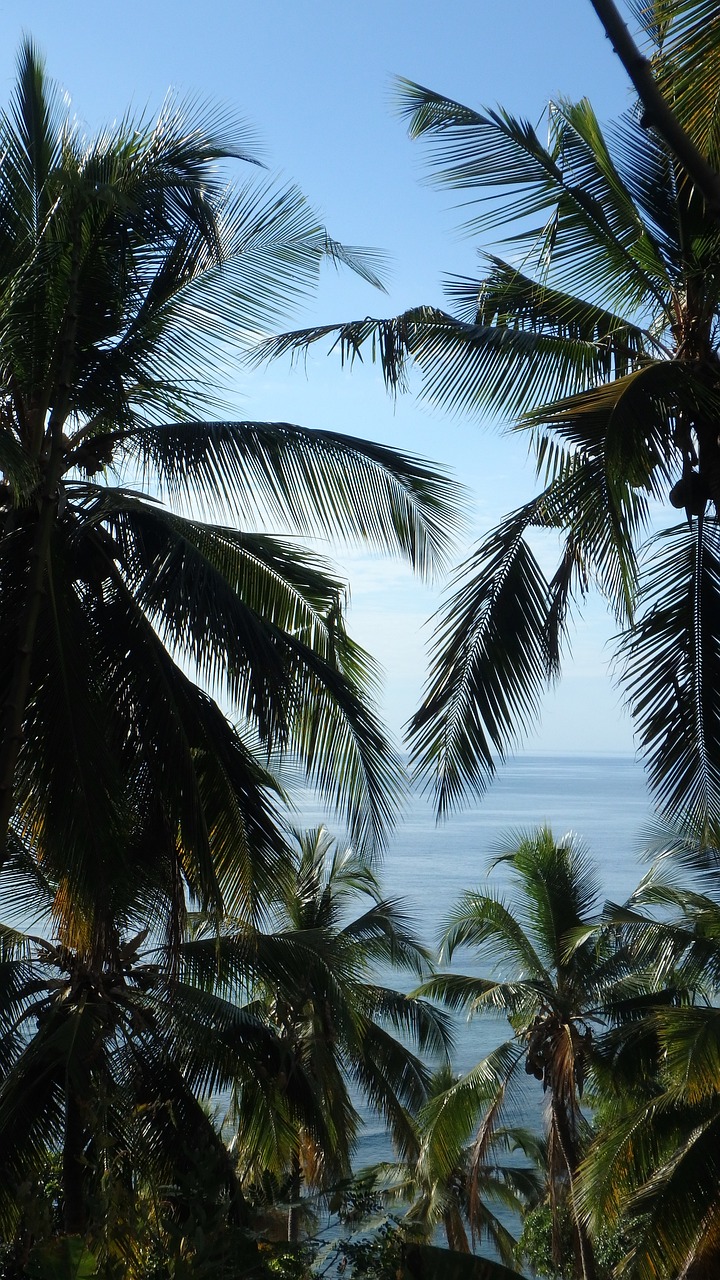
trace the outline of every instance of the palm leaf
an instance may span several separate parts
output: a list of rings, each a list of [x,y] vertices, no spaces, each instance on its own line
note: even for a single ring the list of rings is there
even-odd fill
[[[551,979],[539,954],[522,925],[504,902],[487,894],[469,893],[463,896],[453,912],[444,932],[442,953],[450,959],[458,946],[472,946],[503,958],[511,958],[528,980],[539,980],[550,985]],[[522,878],[523,887],[527,888],[526,877]]]
[[[720,64],[717,9],[707,0],[661,0],[656,6],[659,19],[663,26],[663,57],[658,60],[657,75],[660,88],[670,95],[674,111],[697,145],[717,169],[720,151],[714,107],[717,96]]]
[[[441,568],[460,516],[457,488],[442,471],[386,447],[339,433],[316,431],[283,423],[189,423],[138,430],[112,438],[130,461],[156,476],[171,498],[189,498],[251,520],[272,519],[304,534],[367,541],[385,550],[400,551],[423,574]]]
[[[664,810],[676,818],[686,816],[699,831],[720,821],[720,764],[717,738],[720,712],[716,697],[718,648],[714,625],[720,581],[720,554],[716,522],[707,518],[691,528],[678,528],[665,532],[643,572],[642,607],[622,664],[622,678],[647,760],[651,783]]]
[[[484,193],[475,200],[490,201],[490,210],[467,222],[468,229],[478,232],[542,214],[553,218],[544,232],[556,260],[569,259],[568,277],[590,279],[614,302],[634,305],[652,296],[664,307],[656,273],[663,265],[655,258],[651,275],[634,247],[643,235],[642,221],[612,162],[589,104],[553,104],[550,115],[551,146],[545,148],[531,125],[503,111],[476,112],[409,81],[400,80],[398,96],[401,114],[408,118],[412,137],[429,135],[431,163],[437,181],[463,191],[478,189]],[[521,234],[523,239],[541,240],[542,226]],[[504,189],[510,186],[518,194],[511,203]]]
[[[368,1000],[368,1007],[374,1018],[379,1019],[391,1026],[405,1039],[411,1039],[421,1053],[428,1053],[434,1057],[443,1056],[447,1058],[453,1046],[452,1024],[445,1013],[424,1000],[376,985],[365,986],[363,994]]]
[[[456,589],[443,609],[434,637],[437,653],[422,706],[410,723],[413,762],[426,785],[433,785],[439,813],[456,805],[466,790],[483,788],[496,769],[495,751],[502,759],[510,742],[535,718],[550,673],[546,640],[550,589],[523,535],[539,509],[539,499],[514,514],[504,525],[493,531],[455,578]]]
[[[401,900],[381,900],[362,915],[355,918],[343,928],[342,935],[345,940],[362,949],[369,966],[388,964],[395,968],[403,968],[418,975],[425,972],[430,962],[430,952],[419,943],[408,918],[402,909]]]
[[[487,1111],[492,1107],[498,1123],[507,1088],[524,1056],[524,1047],[510,1042],[501,1045],[467,1073],[454,1082],[446,1091],[429,1100],[422,1113],[423,1145],[420,1156],[421,1163],[427,1157],[430,1164],[450,1171],[456,1167],[458,1154]]]
[[[349,1073],[355,1085],[362,1093],[373,1110],[385,1119],[394,1143],[401,1156],[413,1150],[415,1139],[413,1128],[407,1111],[416,1112],[425,1100],[430,1074],[424,1063],[377,1023],[368,1021],[363,1030],[363,1053],[353,1058]]]

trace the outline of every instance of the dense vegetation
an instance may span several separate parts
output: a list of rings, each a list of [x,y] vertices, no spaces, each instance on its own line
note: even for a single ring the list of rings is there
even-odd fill
[[[665,826],[654,871],[625,905],[602,904],[592,863],[578,842],[538,829],[516,838],[501,859],[513,893],[469,889],[447,924],[437,965],[396,902],[384,899],[376,864],[406,784],[400,762],[373,710],[375,669],[344,628],[342,582],[292,535],[354,538],[406,557],[420,573],[444,566],[455,496],[444,473],[382,445],[288,424],[217,419],[229,368],[263,327],[277,327],[326,256],[377,283],[373,255],[334,242],[296,189],[230,181],[227,166],[252,161],[239,123],[168,101],[156,120],[134,120],[85,138],[30,43],[21,50],[15,95],[0,119],[0,870],[5,923],[0,932],[0,1276],[168,1279],[172,1277],[451,1276],[506,1280],[527,1267],[554,1280],[709,1278],[720,1266],[720,897],[717,884],[720,813],[720,536],[720,223],[716,207],[654,119],[636,107],[605,136],[587,102],[552,104],[548,144],[508,113],[474,111],[408,82],[400,90],[413,134],[429,136],[441,179],[486,202],[476,228],[516,224],[524,262],[492,255],[482,279],[453,283],[452,306],[340,326],[340,350],[354,354],[371,340],[393,389],[415,362],[431,398],[465,412],[500,410],[536,449],[541,491],[487,536],[460,569],[439,625],[434,670],[411,732],[416,764],[443,812],[484,784],[558,670],[571,607],[597,586],[619,619],[622,675]],[[718,169],[716,6],[656,0],[638,7],[657,85],[714,174]],[[465,1077],[453,1074],[451,1011],[504,1013],[511,1035]],[[347,827],[347,849],[323,830],[294,831],[277,765],[291,762]],[[362,1103],[385,1120],[396,1159],[356,1177],[352,1165]],[[523,1079],[546,1098],[546,1131],[531,1134],[509,1123],[511,1097]],[[533,529],[559,534],[559,569],[546,579],[533,552]],[[306,346],[332,331],[315,329],[269,339],[265,354]],[[475,950],[480,977],[446,968],[458,947]],[[340,1224],[331,1242],[312,1239],[319,1205]],[[682,522],[658,534],[656,512],[669,501]]]

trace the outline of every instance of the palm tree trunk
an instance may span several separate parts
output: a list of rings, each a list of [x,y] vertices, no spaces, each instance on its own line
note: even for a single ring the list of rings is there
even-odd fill
[[[552,1128],[554,1132],[554,1139],[561,1154],[569,1188],[569,1206],[571,1215],[575,1256],[575,1275],[578,1280],[596,1280],[596,1271],[593,1246],[584,1223],[577,1211],[575,1201],[575,1181],[579,1160],[574,1124],[561,1100],[553,1094],[551,1105],[552,1109]],[[555,1251],[557,1240],[557,1224],[555,1220],[556,1197],[553,1195],[553,1246]],[[553,1137],[551,1133],[551,1148],[553,1144]]]
[[[287,1238],[289,1243],[294,1244],[299,1243],[300,1223],[300,1198],[302,1179],[299,1152],[293,1152],[289,1190],[289,1201]]]
[[[452,1251],[470,1254],[470,1247],[466,1231],[459,1212],[455,1209],[447,1209],[443,1216],[443,1220],[448,1247]]]
[[[83,1154],[85,1135],[80,1105],[74,1091],[68,1087],[66,1098],[64,1135],[62,1155],[63,1220],[64,1231],[69,1235],[83,1235],[86,1227],[86,1210],[84,1190],[84,1171]]]

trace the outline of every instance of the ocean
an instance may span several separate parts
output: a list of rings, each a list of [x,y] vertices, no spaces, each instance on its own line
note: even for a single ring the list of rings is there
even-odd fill
[[[416,795],[389,846],[380,874],[385,896],[402,898],[423,942],[435,948],[452,906],[466,890],[475,889],[505,891],[508,882],[501,866],[488,875],[488,865],[509,833],[549,825],[557,838],[571,831],[583,841],[598,870],[601,900],[622,901],[634,890],[648,867],[642,859],[643,839],[652,821],[652,805],[641,764],[627,754],[587,756],[522,755],[507,762],[484,797],[437,825],[430,802]],[[510,1034],[506,1020],[484,1016],[456,1023],[455,1071],[465,1072]],[[356,1155],[356,1169],[392,1157],[385,1129],[377,1118],[367,1113]],[[542,1123],[542,1088],[523,1092],[522,1113],[507,1119],[539,1127]],[[459,972],[479,972],[472,955],[459,953],[452,967]]]

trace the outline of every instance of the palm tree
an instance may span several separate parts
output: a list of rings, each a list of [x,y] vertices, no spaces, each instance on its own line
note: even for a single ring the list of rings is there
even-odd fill
[[[398,1201],[407,1206],[406,1218],[430,1243],[437,1227],[444,1229],[448,1250],[470,1254],[472,1243],[485,1237],[506,1265],[514,1263],[517,1243],[495,1210],[500,1209],[520,1216],[527,1205],[537,1201],[542,1193],[542,1181],[537,1171],[539,1144],[528,1132],[515,1128],[494,1128],[481,1161],[473,1160],[473,1145],[467,1145],[473,1126],[469,1124],[463,1140],[454,1132],[457,1146],[451,1154],[446,1140],[439,1146],[435,1120],[438,1107],[457,1079],[448,1063],[434,1073],[428,1088],[428,1099],[415,1121],[415,1142],[405,1161],[380,1165],[369,1171],[372,1183],[387,1199]],[[536,1166],[521,1165],[502,1159],[519,1151],[533,1159]]]
[[[396,318],[321,327],[270,340],[262,351],[275,355],[333,335],[345,359],[371,344],[392,389],[401,388],[410,365],[421,370],[424,398],[457,412],[498,414],[526,437],[536,459],[541,491],[488,534],[460,569],[437,626],[436,652],[423,704],[411,722],[410,735],[419,775],[434,786],[440,812],[457,804],[469,789],[484,787],[504,753],[537,714],[541,693],[559,671],[571,612],[593,585],[605,596],[620,628],[620,673],[659,801],[666,811],[713,823],[720,818],[720,703],[714,622],[720,578],[717,505],[720,500],[719,388],[720,244],[718,225],[682,166],[635,107],[605,135],[588,101],[551,103],[547,116],[548,142],[528,123],[501,110],[479,112],[404,80],[398,98],[413,137],[428,138],[435,177],[476,207],[469,228],[479,234],[501,226],[510,246],[507,257],[486,253],[480,278],[450,280],[448,309],[417,307]],[[697,141],[716,163],[717,97],[696,74],[694,100],[705,104]],[[556,571],[546,577],[532,548],[534,530],[556,530],[562,544]],[[657,503],[683,510],[684,521],[638,550],[657,525]],[[677,64],[658,47],[656,61],[668,94]],[[649,33],[662,34],[663,3],[644,5]],[[709,60],[707,85],[712,90],[715,63]]]
[[[225,1199],[238,1226],[246,1215],[232,1160],[203,1102],[252,1071],[273,1081],[283,1062],[283,1047],[271,1027],[241,1007],[237,997],[258,959],[241,939],[161,941],[166,912],[162,891],[155,894],[139,863],[117,869],[106,896],[104,928],[98,908],[83,941],[76,914],[73,946],[3,926],[0,934],[0,1229],[4,1240],[12,1239],[22,1226],[28,1187],[43,1176],[49,1153],[59,1152],[61,1229],[103,1255],[121,1253],[126,1265],[143,1232],[143,1205],[150,1191],[156,1200],[194,1179],[209,1194]],[[58,888],[42,878],[34,859],[16,848],[5,872],[21,901],[33,902],[47,932]],[[302,959],[302,948],[287,947],[262,956],[263,973],[282,983]],[[289,1097],[307,1096],[312,1085],[300,1073],[288,1086]]]
[[[63,1250],[81,1242],[104,1261],[114,1258],[128,1275],[154,1221],[162,1250],[185,1249],[193,1217],[201,1225],[203,1205],[225,1224],[214,1246],[253,1248],[246,1189],[257,1171],[300,1173],[323,1190],[340,1174],[346,1175],[359,1117],[348,1091],[350,1081],[391,1124],[400,1141],[411,1131],[405,1108],[423,1099],[428,1071],[388,1028],[412,1037],[425,1049],[446,1048],[449,1035],[441,1012],[372,981],[376,961],[424,969],[425,953],[408,932],[396,905],[379,898],[375,876],[361,857],[332,851],[332,842],[321,831],[293,869],[298,876],[294,893],[286,865],[277,867],[285,902],[318,891],[314,909],[304,898],[305,925],[262,931],[247,917],[219,931],[215,917],[190,915],[184,938],[164,940],[168,910],[163,870],[140,839],[121,865],[106,869],[106,892],[84,920],[77,905],[61,915],[61,938],[51,940],[59,888],[13,836],[4,875],[9,894],[21,909],[34,911],[43,932],[32,934],[0,926],[0,1237],[38,1249],[27,1190],[37,1184],[37,1203],[46,1200],[42,1185],[50,1156],[59,1156],[59,1222],[47,1248]],[[207,1110],[209,1101],[235,1096],[239,1131],[232,1154]],[[369,909],[348,919],[347,905],[365,893]],[[298,1222],[299,1182],[290,1218],[294,1237]]]
[[[451,973],[437,974],[422,986],[423,993],[442,998],[450,1007],[475,1013],[498,1009],[507,1014],[514,1035],[433,1103],[430,1133],[440,1155],[450,1161],[460,1139],[483,1116],[475,1141],[474,1162],[482,1164],[511,1087],[520,1085],[521,1071],[541,1082],[547,1101],[547,1156],[555,1261],[560,1257],[560,1210],[567,1206],[572,1218],[577,1276],[595,1276],[592,1244],[576,1200],[577,1173],[589,1139],[589,1126],[581,1105],[584,1086],[595,1059],[597,1034],[632,1005],[635,987],[626,983],[626,960],[611,936],[598,932],[594,924],[599,885],[583,846],[569,836],[558,843],[547,828],[514,838],[512,845],[498,860],[509,873],[516,889],[512,904],[495,894],[473,891],[464,896],[453,913],[444,936],[443,955],[449,959],[459,946],[471,946],[496,970],[492,977],[472,977]]]
[[[447,1054],[449,1034],[444,1015],[423,1000],[407,996],[384,984],[383,975],[405,970],[419,976],[427,970],[428,954],[414,937],[397,901],[383,899],[377,878],[365,859],[350,847],[343,850],[323,827],[297,834],[293,874],[280,884],[267,931],[244,931],[260,956],[268,945],[301,945],[305,957],[283,982],[255,967],[246,1010],[277,1033],[286,1057],[273,1091],[255,1077],[238,1081],[232,1112],[241,1183],[258,1182],[267,1171],[287,1180],[289,1201],[288,1239],[298,1240],[301,1187],[305,1183],[324,1193],[350,1174],[353,1148],[362,1121],[356,1103],[358,1096],[386,1120],[392,1137],[402,1152],[416,1140],[408,1109],[416,1111],[425,1098],[431,1073],[403,1042],[409,1038],[422,1050]],[[314,1083],[310,1106],[300,1105],[288,1087],[298,1073]]]
[[[657,989],[675,989],[675,999],[650,1003],[641,1024],[633,1026],[629,1038],[620,1031],[604,1066],[611,1071],[620,1063],[620,1081],[614,1100],[608,1090],[603,1126],[584,1163],[582,1201],[595,1222],[620,1221],[633,1245],[625,1262],[627,1274],[640,1278],[681,1276],[696,1280],[716,1274],[720,1255],[720,1213],[718,1147],[720,1128],[720,1023],[717,1000],[720,981],[720,909],[716,891],[704,892],[678,885],[677,873],[666,879],[656,871],[623,908],[609,906],[605,915],[621,932],[635,968],[652,971]],[[697,869],[704,863],[705,876],[715,882],[717,852],[709,850],[699,859],[697,833],[676,833],[665,851]],[[635,1058],[635,1081],[628,1073],[623,1058]],[[651,1074],[646,1068],[648,1061],[655,1063]]]
[[[346,634],[343,617],[344,585],[320,558],[260,528],[288,527],[295,535],[356,538],[402,554],[423,573],[441,563],[452,513],[447,482],[416,459],[344,435],[276,423],[206,420],[217,415],[228,369],[250,335],[277,319],[314,281],[323,259],[346,263],[377,284],[372,254],[348,250],[331,239],[296,188],[253,182],[234,187],[223,175],[222,162],[249,159],[244,130],[225,114],[168,99],[155,122],[127,119],[87,139],[30,43],[22,47],[15,95],[0,119],[0,317],[0,829],[4,848],[8,822],[91,901],[93,870],[123,856],[133,815],[145,809],[179,884],[207,908],[224,906],[218,880],[244,849],[277,850],[271,781],[260,777],[253,750],[291,752],[368,850],[382,844],[402,782],[399,763],[372,710],[375,672],[370,659]],[[232,726],[209,693],[225,698],[240,721]]]

